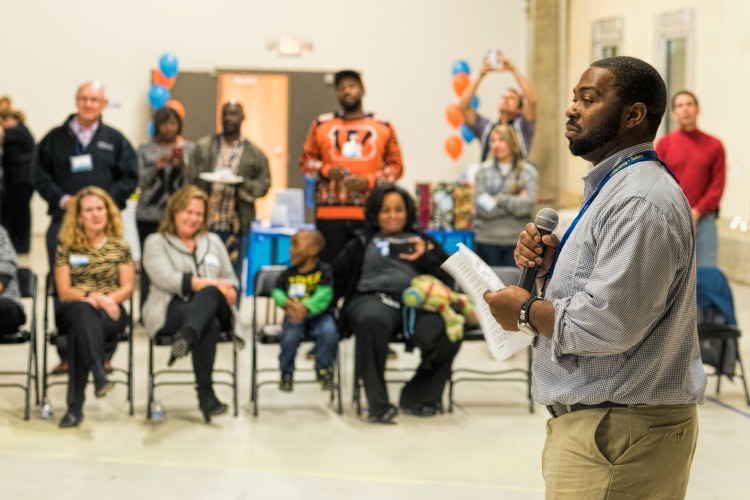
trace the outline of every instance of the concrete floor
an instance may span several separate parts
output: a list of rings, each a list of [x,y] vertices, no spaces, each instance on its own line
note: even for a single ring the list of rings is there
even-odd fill
[[[50,400],[56,412],[55,420],[42,420],[34,407],[30,421],[22,420],[23,402],[22,391],[5,389],[0,394],[0,499],[181,499],[403,499],[426,498],[437,499],[539,499],[544,497],[540,460],[545,434],[546,411],[539,406],[529,414],[523,383],[465,383],[457,386],[455,413],[424,419],[402,415],[395,426],[371,425],[351,407],[352,341],[342,343],[344,367],[344,416],[339,416],[316,385],[296,386],[293,394],[280,393],[273,385],[262,387],[260,416],[253,417],[249,403],[250,349],[240,353],[240,415],[216,417],[210,425],[203,424],[192,387],[163,388],[157,396],[168,414],[163,422],[146,421],[147,341],[141,330],[135,332],[135,417],[128,416],[125,389],[120,385],[104,399],[95,399],[90,392],[81,429],[62,431],[56,425],[64,412],[65,385],[50,389]],[[750,414],[738,382],[723,382],[721,395],[716,399],[714,378],[710,378],[707,403],[700,408],[700,435],[688,491],[688,499],[744,499],[750,462]],[[457,357],[456,366],[485,367],[497,366],[481,343],[466,343]],[[740,325],[750,325],[750,286],[733,286]],[[42,238],[35,238],[31,256],[22,257],[21,265],[31,265],[42,277],[47,271]],[[4,346],[0,351],[0,365],[7,369],[23,367],[23,348]],[[262,366],[276,366],[277,346],[265,346],[260,356]],[[394,366],[415,366],[418,355],[400,352]],[[526,355],[518,355],[502,365],[523,367]],[[155,365],[164,366],[169,349],[159,349]],[[221,349],[217,365],[226,365],[230,359],[227,349]],[[250,321],[249,299],[243,306],[242,321]],[[217,388],[220,399],[230,402],[229,389]],[[740,345],[745,360],[750,360],[747,338]],[[124,348],[115,355],[115,365],[125,362]],[[391,386],[391,400],[397,400],[398,384]],[[308,365],[300,352],[299,367]]]

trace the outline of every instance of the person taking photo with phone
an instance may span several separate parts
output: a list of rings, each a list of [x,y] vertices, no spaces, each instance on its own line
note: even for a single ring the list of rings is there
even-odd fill
[[[341,318],[340,332],[356,334],[356,378],[362,379],[369,406],[369,422],[392,424],[399,411],[390,403],[384,375],[388,344],[404,328],[401,301],[402,294],[416,275],[429,274],[451,287],[454,279],[439,267],[449,257],[441,246],[417,227],[414,201],[404,189],[392,184],[382,184],[375,188],[365,204],[365,228],[349,241],[333,263],[335,301],[344,296]],[[414,376],[402,389],[399,405],[402,412],[422,417],[433,416],[442,411],[441,400],[445,385],[450,375],[452,362],[460,347],[460,342],[451,342],[447,335],[445,322],[439,313],[416,309],[412,336],[406,339],[407,350],[418,347],[421,353],[421,362]],[[411,253],[400,253],[411,249]]]
[[[535,129],[537,97],[532,83],[501,50],[491,49],[482,61],[482,66],[478,76],[467,88],[459,102],[465,123],[479,140],[481,144],[481,161],[485,161],[490,155],[490,133],[495,124],[500,124],[512,125],[518,135],[524,159],[529,156]],[[498,106],[498,118],[494,121],[478,113],[472,106],[472,102],[480,85],[486,76],[492,72],[511,72],[521,90],[510,87],[502,94]]]
[[[136,215],[137,225],[142,256],[146,238],[157,231],[164,215],[168,198],[183,186],[185,169],[195,148],[195,144],[182,138],[182,119],[177,111],[169,107],[162,107],[155,112],[153,118],[153,133],[150,141],[140,146],[137,152],[139,169],[139,183],[140,193]],[[140,303],[142,307],[148,295],[150,280],[146,273],[142,270],[140,284]]]

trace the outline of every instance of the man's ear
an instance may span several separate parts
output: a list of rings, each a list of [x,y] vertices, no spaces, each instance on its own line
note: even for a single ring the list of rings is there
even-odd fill
[[[641,102],[638,102],[626,107],[623,111],[625,115],[625,124],[627,128],[634,128],[639,126],[646,118],[648,112],[647,108],[645,104]]]

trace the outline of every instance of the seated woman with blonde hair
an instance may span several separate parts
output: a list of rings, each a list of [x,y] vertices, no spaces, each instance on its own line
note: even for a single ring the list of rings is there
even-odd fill
[[[96,397],[104,397],[115,385],[108,380],[103,367],[105,342],[115,342],[117,334],[127,326],[129,318],[121,303],[131,296],[134,284],[134,269],[129,245],[124,239],[120,213],[114,202],[104,190],[90,186],[82,189],[76,194],[65,214],[59,235],[59,243],[55,256],[55,279],[57,294],[61,302],[56,318],[59,332],[67,336],[69,359],[68,411],[59,423],[61,428],[77,427],[83,418],[82,408],[85,398],[85,390],[89,372],[93,373]]]
[[[146,238],[142,263],[151,280],[149,296],[144,304],[142,318],[148,335],[173,335],[171,364],[191,351],[200,409],[206,422],[213,416],[225,413],[229,407],[217,399],[213,390],[212,374],[216,351],[216,344],[222,331],[230,332],[237,348],[244,346],[236,315],[239,284],[224,243],[217,235],[208,232],[208,196],[202,189],[191,185],[176,191],[168,200],[165,215],[158,232]]]

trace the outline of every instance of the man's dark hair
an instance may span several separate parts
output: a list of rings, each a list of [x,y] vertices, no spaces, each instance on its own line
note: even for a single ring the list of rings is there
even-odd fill
[[[342,80],[349,78],[356,80],[360,86],[364,86],[363,85],[360,73],[354,70],[349,69],[345,69],[335,73],[334,78],[334,83],[337,88]]]
[[[383,204],[385,196],[394,192],[400,195],[404,201],[406,210],[406,221],[404,231],[413,231],[417,229],[417,223],[415,202],[409,193],[399,186],[392,184],[381,184],[374,189],[369,196],[365,204],[365,226],[368,233],[373,234],[380,230],[378,220],[378,216]]]
[[[665,111],[667,103],[667,94],[665,82],[656,69],[649,64],[639,59],[625,56],[619,56],[596,61],[590,66],[606,69],[614,75],[614,87],[622,105],[630,105],[641,101],[647,108],[646,119],[649,133],[655,137]]]
[[[154,127],[153,128],[153,135],[155,136],[159,135],[159,126],[167,121],[171,118],[174,118],[178,124],[178,128],[177,133],[179,136],[182,132],[182,120],[180,116],[177,111],[170,107],[165,106],[157,110],[154,115],[153,120]]]
[[[671,105],[672,109],[674,109],[675,103],[676,98],[681,95],[686,95],[690,96],[693,100],[696,107],[698,107],[699,106],[697,97],[696,97],[694,93],[688,90],[684,89],[681,90],[674,94],[671,100]]]

